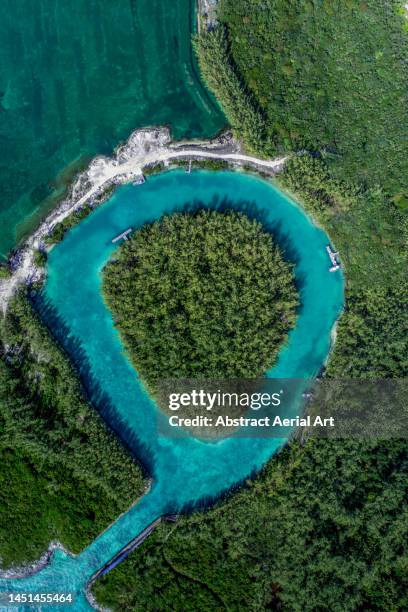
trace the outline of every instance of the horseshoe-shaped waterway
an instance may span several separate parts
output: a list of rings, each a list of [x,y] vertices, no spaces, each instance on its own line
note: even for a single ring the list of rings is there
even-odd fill
[[[318,373],[329,354],[331,332],[343,306],[344,280],[341,272],[330,273],[326,249],[329,239],[294,202],[266,181],[242,173],[195,171],[190,174],[178,170],[151,177],[141,186],[126,186],[118,188],[111,199],[68,233],[64,240],[50,252],[45,295],[56,316],[52,321],[53,330],[78,364],[79,353],[85,383],[95,403],[108,422],[129,446],[142,457],[153,478],[151,490],[75,558],[57,549],[46,567],[26,579],[0,580],[0,591],[75,592],[75,603],[70,609],[85,610],[90,608],[85,596],[85,588],[91,577],[147,526],[161,515],[177,512],[190,505],[219,495],[258,470],[279,448],[284,441],[274,438],[230,438],[212,444],[190,438],[169,438],[157,434],[156,407],[137,379],[101,295],[101,270],[114,250],[112,238],[130,226],[135,229],[168,213],[198,205],[208,207],[232,207],[256,216],[275,233],[290,259],[294,261],[296,278],[300,288],[301,305],[297,324],[279,355],[277,363],[266,375],[275,378],[314,378]]]

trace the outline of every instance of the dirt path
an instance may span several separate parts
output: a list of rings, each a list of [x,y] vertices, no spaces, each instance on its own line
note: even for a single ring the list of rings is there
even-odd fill
[[[148,128],[133,132],[126,144],[118,148],[113,158],[96,157],[85,172],[80,175],[72,188],[70,196],[47,217],[26,241],[23,246],[13,258],[13,273],[10,278],[0,280],[0,310],[5,313],[10,299],[21,284],[31,282],[40,278],[43,272],[35,266],[34,255],[37,249],[43,245],[44,238],[49,235],[53,228],[86,203],[90,203],[112,185],[132,182],[143,178],[143,168],[162,162],[166,165],[175,160],[188,159],[194,160],[211,159],[227,161],[235,165],[249,165],[256,169],[261,169],[272,174],[282,168],[288,157],[283,157],[267,160],[243,154],[240,150],[239,144],[227,135],[211,141],[172,143],[169,130],[165,128]]]

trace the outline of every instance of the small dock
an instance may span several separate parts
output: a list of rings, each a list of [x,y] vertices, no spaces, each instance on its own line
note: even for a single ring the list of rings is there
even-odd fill
[[[329,256],[332,265],[329,269],[330,272],[334,272],[338,271],[341,267],[341,266],[338,259],[339,253],[332,250],[331,246],[327,244],[326,249],[326,250]]]
[[[111,242],[114,243],[115,243],[123,239],[123,240],[127,240],[129,236],[129,235],[132,231],[132,228],[129,228],[123,232],[115,237],[116,238],[113,238]]]

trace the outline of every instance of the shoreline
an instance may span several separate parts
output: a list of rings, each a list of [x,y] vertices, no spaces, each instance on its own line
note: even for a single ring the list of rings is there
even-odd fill
[[[43,269],[36,266],[34,262],[35,251],[44,245],[43,241],[59,223],[81,208],[85,204],[95,207],[103,203],[104,199],[97,201],[110,187],[140,180],[143,175],[143,169],[162,164],[161,172],[170,169],[172,161],[200,161],[210,159],[228,161],[232,167],[247,171],[249,165],[255,174],[263,173],[263,177],[266,181],[282,169],[289,156],[266,160],[242,154],[239,144],[227,134],[222,134],[213,140],[188,141],[172,142],[169,129],[165,127],[139,129],[133,132],[126,143],[119,146],[112,157],[98,156],[93,159],[86,170],[79,175],[71,187],[68,197],[50,213],[12,258],[15,263],[15,268],[10,278],[0,281],[0,304],[4,314],[7,308],[8,301],[21,284],[27,284],[42,279],[45,273]],[[61,550],[69,556],[77,556],[67,550],[60,542],[52,541],[47,550],[37,561],[0,571],[0,578],[18,579],[33,575],[48,565],[55,550]],[[337,321],[331,332],[331,345],[325,366],[335,345]],[[91,605],[95,606],[96,602],[91,592],[92,580],[87,584],[86,595]],[[295,199],[296,204],[305,211],[301,203]],[[140,502],[140,496],[131,506]],[[149,492],[152,482],[147,490],[143,495]]]
[[[66,549],[62,543],[56,540],[54,540],[49,543],[47,550],[37,560],[27,563],[26,565],[12,566],[7,569],[0,569],[0,579],[22,579],[36,574],[48,565],[53,554],[57,549],[69,556],[76,556]]]
[[[51,558],[56,550],[60,550],[70,557],[75,558],[85,550],[94,540],[95,538],[78,553],[74,553],[69,550],[58,540],[54,540],[50,542],[46,551],[36,560],[19,565],[13,565],[6,569],[1,569],[1,558],[0,561],[0,579],[21,579],[29,577],[37,573],[50,564]],[[144,491],[131,503],[129,507],[120,514],[95,537],[98,537],[105,532],[110,529],[113,524],[121,517],[127,513],[133,507],[140,502],[141,499],[152,491],[153,482],[152,478],[150,478]],[[166,518],[161,515],[160,519]],[[88,584],[91,585],[91,578]]]
[[[330,348],[322,368],[322,372],[318,376],[324,376],[329,362],[333,354],[337,340],[338,334],[338,328],[339,322],[345,311],[346,305],[346,293],[347,285],[346,268],[340,256],[340,270],[344,277],[343,300],[343,307],[331,330],[330,337]],[[277,180],[276,182],[280,190],[285,194],[301,209],[309,216],[315,226],[326,233],[332,245],[336,251],[335,243],[329,231],[316,217],[312,212],[308,211],[307,207],[298,196],[284,185],[281,181]]]
[[[118,148],[114,158],[96,157],[91,163],[86,172],[79,176],[72,188],[71,196],[54,210],[27,241],[21,260],[12,277],[3,282],[6,286],[9,282],[8,291],[14,291],[22,283],[33,280],[33,276],[24,277],[22,272],[27,273],[26,263],[31,259],[33,268],[30,273],[38,274],[38,280],[45,272],[36,268],[33,261],[34,253],[41,240],[51,232],[55,225],[89,202],[100,196],[112,185],[124,184],[139,179],[144,168],[163,162],[164,166],[161,171],[169,170],[171,160],[191,159],[195,160],[210,159],[219,159],[227,161],[238,167],[251,165],[254,171],[267,170],[267,180],[283,167],[289,156],[272,160],[264,160],[242,154],[237,143],[232,139],[224,135],[207,143],[203,142],[172,143],[168,128],[151,128],[133,132],[128,142]],[[74,556],[58,542],[52,542],[46,551],[39,560],[24,567],[11,568],[0,573],[0,577],[16,578],[27,577],[39,571],[49,564],[54,550],[61,549],[70,556]],[[97,605],[91,590],[92,580],[87,584],[86,597],[91,605]],[[136,156],[133,147],[135,141],[144,149]],[[140,164],[147,159],[148,163]],[[137,504],[140,497],[132,505]]]
[[[44,240],[56,226],[86,204],[95,207],[104,202],[103,193],[113,186],[134,182],[140,182],[144,180],[143,170],[161,163],[166,170],[173,161],[182,161],[219,160],[228,162],[234,167],[251,166],[255,170],[261,170],[271,175],[281,170],[289,156],[284,156],[269,160],[246,155],[229,133],[223,133],[214,139],[206,141],[172,141],[169,128],[165,127],[154,127],[135,130],[126,142],[116,149],[112,157],[96,156],[90,163],[87,169],[78,176],[70,189],[67,197],[53,210],[45,218],[17,251],[13,253],[9,260],[12,272],[10,278],[0,279],[0,309],[4,315],[10,300],[20,285],[29,284],[42,280],[45,270],[37,266],[34,261],[35,251],[45,249]],[[97,198],[102,196],[102,201],[96,202]]]

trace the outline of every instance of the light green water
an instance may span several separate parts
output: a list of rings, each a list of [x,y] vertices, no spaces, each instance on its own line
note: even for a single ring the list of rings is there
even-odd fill
[[[92,575],[158,516],[179,511],[202,500],[212,499],[258,470],[280,447],[283,441],[275,438],[230,438],[211,444],[191,438],[166,438],[157,432],[157,407],[145,392],[124,352],[119,336],[101,296],[101,270],[114,249],[110,239],[128,227],[136,228],[169,212],[181,210],[195,202],[205,207],[229,206],[242,211],[249,202],[253,213],[272,230],[285,248],[287,256],[295,263],[295,275],[300,288],[301,307],[296,327],[290,334],[288,343],[281,349],[277,363],[267,375],[273,378],[314,378],[324,363],[330,348],[330,332],[343,306],[343,278],[341,273],[330,274],[326,246],[329,237],[312,223],[305,213],[280,192],[262,180],[242,174],[175,171],[150,178],[146,183],[138,187],[128,186],[119,188],[112,198],[71,231],[50,254],[45,297],[57,316],[53,318],[44,310],[53,331],[76,361],[95,404],[118,434],[147,464],[154,479],[151,491],[75,558],[58,551],[45,569],[24,580],[0,580],[0,591],[71,592],[75,594],[75,610],[89,609],[83,591]],[[78,361],[78,345],[82,355]]]
[[[1,0],[0,43],[0,259],[38,222],[39,216],[52,206],[73,174],[95,154],[109,153],[137,127],[160,124],[170,124],[176,138],[197,136],[206,137],[215,134],[225,123],[222,114],[197,77],[190,41],[194,18],[194,0]]]

